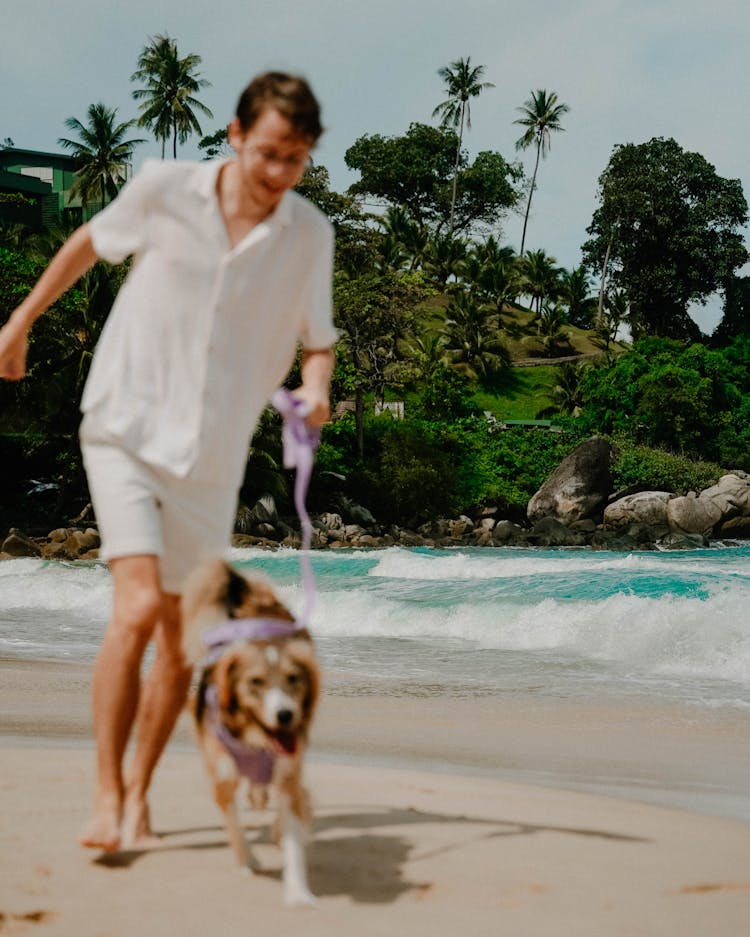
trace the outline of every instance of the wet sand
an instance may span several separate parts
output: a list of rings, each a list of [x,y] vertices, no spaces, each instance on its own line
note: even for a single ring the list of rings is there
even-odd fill
[[[364,696],[332,673],[319,715],[307,772],[317,814],[310,852],[311,884],[320,901],[313,910],[288,910],[281,905],[280,854],[270,840],[271,814],[242,809],[248,837],[256,842],[264,873],[250,878],[237,872],[185,717],[158,769],[152,793],[152,814],[163,845],[151,852],[103,857],[77,847],[76,834],[89,813],[93,763],[88,706],[89,666],[6,660],[0,663],[0,791],[0,933],[105,937],[226,934],[395,935],[514,935],[742,937],[750,917],[750,825],[741,818],[748,794],[750,736],[747,717],[634,706],[596,708],[548,702],[529,708],[511,700]],[[669,809],[639,799],[674,804]]]

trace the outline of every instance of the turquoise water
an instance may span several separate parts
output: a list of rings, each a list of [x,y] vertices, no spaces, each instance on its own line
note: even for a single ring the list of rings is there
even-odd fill
[[[750,546],[732,546],[692,552],[605,553],[580,550],[481,549],[439,550],[327,551],[311,555],[319,593],[312,625],[324,664],[363,694],[474,696],[526,693],[546,697],[595,699],[636,696],[701,706],[750,709]],[[45,659],[92,660],[112,601],[108,573],[100,564],[65,564],[18,560],[0,564],[0,654]],[[273,578],[292,609],[301,608],[299,555],[292,551],[235,550],[231,557],[241,568],[261,570]]]

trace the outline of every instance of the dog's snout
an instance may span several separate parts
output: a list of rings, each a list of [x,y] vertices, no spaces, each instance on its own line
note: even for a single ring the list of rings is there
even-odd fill
[[[284,707],[277,712],[277,721],[280,726],[285,727],[291,724],[294,714],[292,710]]]

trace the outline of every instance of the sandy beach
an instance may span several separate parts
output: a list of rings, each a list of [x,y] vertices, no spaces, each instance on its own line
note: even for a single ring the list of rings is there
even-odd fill
[[[75,837],[89,810],[93,759],[88,708],[89,666],[9,660],[0,662],[1,810],[0,831],[0,933],[105,937],[226,934],[395,935],[514,935],[744,937],[750,917],[750,825],[741,818],[750,770],[747,719],[706,713],[689,722],[667,709],[601,709],[549,704],[524,713],[510,701],[409,699],[349,693],[345,682],[330,674],[312,745],[307,774],[316,809],[314,840],[309,850],[311,885],[320,899],[314,910],[286,910],[281,903],[280,856],[270,839],[270,814],[244,810],[243,820],[266,872],[250,878],[236,871],[185,716],[156,774],[152,797],[153,820],[164,844],[152,852],[101,856],[78,848]]]

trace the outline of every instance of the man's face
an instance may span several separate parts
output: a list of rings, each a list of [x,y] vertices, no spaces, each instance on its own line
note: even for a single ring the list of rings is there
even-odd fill
[[[243,132],[235,118],[229,129],[229,140],[235,150],[242,180],[253,200],[262,207],[271,211],[277,206],[284,193],[295,186],[301,179],[307,165],[312,147],[312,140],[298,134],[289,120],[272,107],[263,111],[249,131]]]

